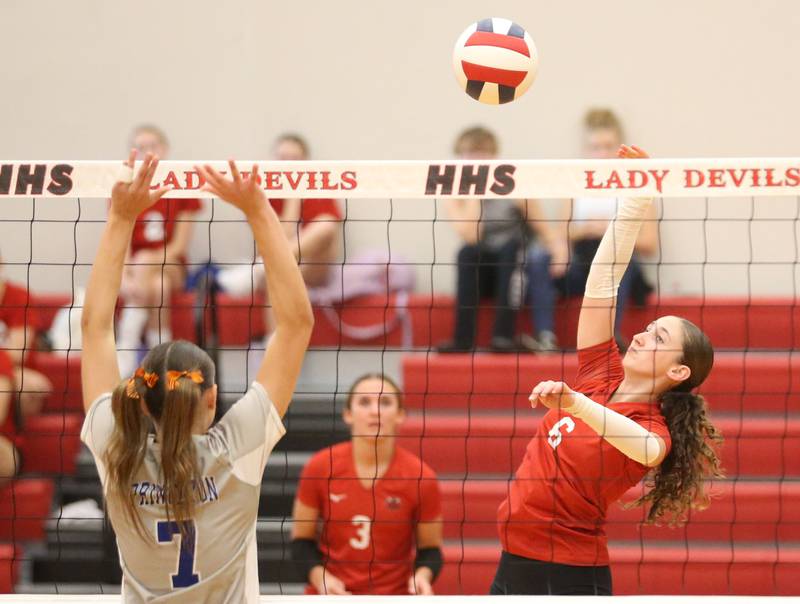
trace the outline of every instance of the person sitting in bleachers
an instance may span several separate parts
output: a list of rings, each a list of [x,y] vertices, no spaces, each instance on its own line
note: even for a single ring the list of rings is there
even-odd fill
[[[558,294],[564,297],[578,297],[583,295],[591,264],[606,228],[616,212],[619,200],[615,198],[576,198],[564,203],[559,224],[568,225],[568,235],[570,246],[570,260],[562,277],[553,281],[542,279],[540,258],[534,250],[530,251],[527,259],[529,291],[536,300],[532,307],[534,329],[539,332],[553,330],[555,302]],[[631,300],[642,306],[652,289],[645,277],[639,255],[651,255],[657,253],[659,248],[657,212],[655,203],[648,211],[636,242],[635,253],[619,286],[616,314],[617,341],[624,347],[625,343],[619,332],[625,308]],[[622,124],[614,112],[603,107],[588,110],[584,118],[584,141],[585,157],[592,159],[614,159],[623,138]]]
[[[173,292],[184,289],[187,272],[187,256],[193,232],[193,216],[203,207],[199,199],[161,199],[136,220],[121,287],[121,297],[123,304],[118,323],[118,359],[122,375],[129,375],[137,366],[137,355],[145,334],[147,348],[172,339],[169,309],[170,298]],[[152,125],[140,125],[134,129],[129,146],[136,149],[140,159],[148,152],[163,158],[169,152],[169,141],[161,129]]]
[[[405,416],[400,389],[391,379],[381,374],[368,374],[356,380],[348,394],[343,417],[351,431],[351,439],[320,451],[311,458],[302,472],[294,504],[292,538],[292,558],[308,582],[307,594],[334,594],[429,595],[433,593],[432,585],[442,565],[441,551],[443,526],[439,485],[434,471],[416,456],[396,444],[396,433]]]
[[[446,204],[447,216],[462,242],[457,258],[457,275],[455,329],[452,341],[439,347],[439,352],[471,352],[475,344],[478,309],[481,298],[492,296],[495,302],[495,317],[490,349],[496,352],[514,352],[525,349],[514,338],[517,310],[521,300],[515,301],[512,291],[513,278],[524,258],[526,248],[533,250],[545,249],[547,253],[539,253],[536,262],[545,262],[544,273],[563,271],[567,258],[566,243],[545,219],[537,199],[464,199],[448,198]],[[499,145],[495,134],[482,127],[473,127],[461,133],[455,143],[455,154],[459,159],[490,160],[498,157]]]
[[[14,395],[14,368],[10,356],[4,351],[0,350],[0,488],[18,473],[20,462],[18,448],[22,437],[19,430],[16,413]]]
[[[336,201],[332,198],[316,199],[292,199],[270,198],[270,203],[278,215],[287,238],[291,245],[306,284],[309,288],[325,286],[328,282],[332,265],[335,264],[340,253],[342,234],[342,213]],[[272,151],[272,158],[278,161],[304,161],[310,158],[310,149],[305,139],[296,133],[284,133],[275,140]],[[268,301],[266,307],[265,324],[268,335],[272,330],[273,321]],[[258,284],[264,279],[257,279]]]
[[[40,318],[31,305],[29,290],[22,285],[8,281],[0,272],[0,347],[8,356],[12,364],[12,378],[15,395],[12,402],[19,405],[19,416],[16,421],[22,424],[25,417],[38,413],[41,409],[46,398],[52,392],[52,383],[43,373],[31,368],[39,330],[42,326]]]

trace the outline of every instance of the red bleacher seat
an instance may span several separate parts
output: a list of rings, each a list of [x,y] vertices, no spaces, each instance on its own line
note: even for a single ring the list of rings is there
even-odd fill
[[[0,543],[0,593],[13,593],[17,579],[19,562],[22,554],[20,548],[8,543]]]
[[[525,449],[541,416],[541,410],[531,410],[528,415],[495,414],[491,415],[446,414],[427,412],[425,416],[411,415],[401,428],[399,444],[420,455],[437,472],[462,476],[483,473],[511,475],[521,462]],[[725,439],[721,455],[724,468],[729,475],[800,477],[800,418],[788,418],[784,416],[752,417],[743,422],[740,417],[725,415],[714,418],[714,423],[721,431]]]
[[[50,379],[53,388],[52,393],[47,399],[43,410],[47,412],[83,412],[80,373],[80,351],[75,351],[64,355],[53,353],[37,353],[32,364],[33,368],[43,373]]]
[[[718,482],[710,487],[712,501],[708,510],[692,510],[689,522],[679,527],[644,525],[645,507],[624,509],[621,504],[612,504],[608,513],[607,536],[612,540],[676,541],[682,543],[689,540],[727,542],[762,541],[766,537],[788,541],[800,541],[800,482],[771,480],[749,481],[730,480]],[[449,539],[497,539],[496,511],[500,503],[507,495],[509,481],[489,479],[450,480],[440,476],[445,524],[445,537]],[[623,500],[628,503],[641,494],[641,489],[632,489]]]
[[[796,579],[800,570],[800,547],[795,545],[776,548],[775,544],[717,544],[697,543],[665,544],[635,541],[609,544],[614,594],[619,595],[648,594],[675,594],[797,595]],[[500,554],[499,542],[487,543],[448,543],[444,549],[445,564],[441,575],[434,586],[437,594],[487,594],[495,573]]]
[[[53,474],[71,474],[75,472],[76,464],[76,458],[80,448],[80,431],[83,419],[82,414],[73,413],[45,414],[30,417],[26,421],[24,443],[20,446],[23,460],[23,471]]]
[[[671,314],[686,317],[701,326],[708,334],[717,348],[751,348],[786,349],[800,346],[800,308],[793,299],[773,298],[749,300],[745,298],[651,297],[646,307],[628,309],[621,330],[627,337],[641,330],[655,317]],[[217,300],[220,344],[230,346],[244,345],[264,335],[263,299],[260,295],[241,297],[219,294]],[[447,295],[414,294],[409,297],[407,306],[411,319],[414,347],[428,348],[453,337],[454,299]],[[336,309],[343,321],[353,325],[380,325],[395,314],[395,296],[366,296],[348,301],[344,308]],[[345,345],[398,346],[402,344],[401,326],[396,326],[384,336],[368,341],[357,341],[341,336],[338,329],[319,309],[315,308],[316,325],[310,345],[318,347],[337,347]],[[194,298],[192,293],[182,293],[173,298],[172,328],[175,336],[194,340],[193,314]],[[563,348],[574,347],[580,299],[576,298],[560,303],[556,316],[556,331]],[[477,344],[487,346],[490,340],[494,310],[491,301],[486,301],[479,311]],[[518,330],[528,333],[532,330],[528,310],[519,313]]]
[[[541,380],[562,379],[568,383],[573,380],[577,371],[577,354],[540,356],[528,354],[520,355],[465,354],[443,355],[412,354],[403,356],[403,379],[406,404],[411,408],[447,408],[457,410],[529,410],[528,396],[532,388]],[[783,353],[755,352],[746,353],[717,351],[714,367],[702,390],[713,412],[800,412],[800,357]]]
[[[0,541],[9,541],[40,540],[45,537],[45,524],[50,515],[54,488],[53,481],[45,479],[20,478],[14,480],[0,489]]]

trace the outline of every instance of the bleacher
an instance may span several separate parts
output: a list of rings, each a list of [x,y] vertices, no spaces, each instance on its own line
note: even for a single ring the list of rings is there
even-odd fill
[[[658,315],[675,314],[692,319],[709,334],[717,350],[715,369],[703,389],[725,438],[722,456],[728,478],[714,484],[711,509],[692,513],[690,523],[680,528],[641,526],[642,510],[611,506],[608,529],[616,593],[791,594],[800,565],[800,362],[791,352],[800,342],[800,312],[792,299],[733,299],[665,298],[628,312],[622,332],[628,336]],[[391,349],[401,352],[402,382],[410,414],[398,442],[418,454],[438,472],[443,490],[447,565],[436,585],[437,593],[485,594],[500,554],[494,514],[542,413],[527,405],[529,388],[539,379],[572,379],[576,369],[575,352],[552,355],[437,355],[430,350],[452,334],[453,304],[451,297],[418,295],[408,301],[413,349],[400,351],[405,326],[398,325],[383,337],[365,342],[341,337],[335,324],[318,309],[312,349]],[[90,497],[103,507],[95,465],[78,440],[82,416],[78,353],[66,355],[36,353],[35,365],[53,381],[54,391],[41,415],[27,422],[23,473],[0,493],[0,592],[40,590],[51,584],[112,584],[120,580],[113,535],[102,520],[59,518],[61,506]],[[294,594],[302,588],[302,579],[287,560],[292,503],[297,476],[312,452],[348,436],[339,418],[344,384],[316,394],[302,385],[286,420],[288,433],[271,457],[263,480],[258,531],[260,579],[274,591]],[[222,347],[242,349],[264,332],[260,301],[220,295],[217,300],[218,341]],[[337,313],[353,325],[376,325],[394,312],[394,299],[377,296],[354,300]],[[194,295],[182,294],[173,299],[173,331],[176,337],[196,339]],[[573,348],[578,302],[570,301],[557,315],[558,336],[564,348]],[[48,317],[69,300],[67,296],[41,296],[33,303]],[[479,346],[488,345],[492,311],[488,307],[480,311]],[[520,314],[520,329],[529,329],[527,315]]]

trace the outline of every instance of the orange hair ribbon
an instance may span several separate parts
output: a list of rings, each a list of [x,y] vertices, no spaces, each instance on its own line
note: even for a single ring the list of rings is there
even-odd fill
[[[135,384],[135,380],[137,377],[142,379],[148,388],[153,388],[157,382],[159,378],[158,374],[154,372],[146,372],[143,368],[138,367],[133,376],[128,380],[126,388],[126,394],[129,398],[138,400],[140,397]]]
[[[204,381],[202,374],[199,370],[191,371],[171,371],[167,371],[167,390],[174,390],[177,386],[178,380],[184,377],[187,377],[196,384],[202,384]]]
[[[153,388],[157,382],[159,378],[158,374],[154,372],[146,372],[140,366],[135,373],[135,377],[141,377],[145,383],[148,388]]]

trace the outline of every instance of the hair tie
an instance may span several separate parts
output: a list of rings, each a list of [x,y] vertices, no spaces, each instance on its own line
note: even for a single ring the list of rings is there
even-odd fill
[[[186,370],[182,371],[171,371],[167,371],[167,390],[174,390],[177,386],[178,380],[184,377],[187,377],[196,384],[202,384],[204,381],[202,374],[199,370],[189,371]]]
[[[135,376],[128,379],[126,387],[126,396],[131,399],[139,400],[140,396],[136,388],[135,381]]]
[[[148,388],[153,388],[158,381],[159,377],[156,372],[146,372],[143,368],[139,367],[134,374],[134,376],[142,378]]]

